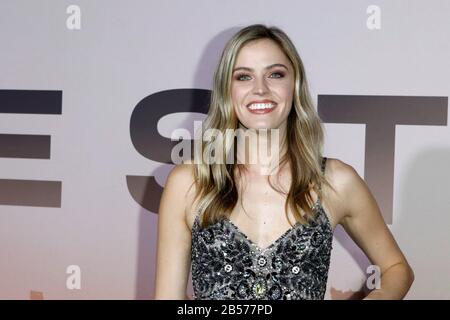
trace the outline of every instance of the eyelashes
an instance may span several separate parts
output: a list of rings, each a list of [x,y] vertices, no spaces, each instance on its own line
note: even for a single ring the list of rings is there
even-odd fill
[[[235,76],[235,80],[240,81],[247,81],[242,79],[244,77],[251,77],[248,74],[242,73]],[[285,76],[286,75],[282,72],[277,72],[279,71],[271,73],[271,77],[273,75],[278,75],[274,77],[275,79],[284,78]]]

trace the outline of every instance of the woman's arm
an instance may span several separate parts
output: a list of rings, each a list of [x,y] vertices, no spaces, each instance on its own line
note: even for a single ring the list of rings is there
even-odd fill
[[[191,262],[190,256],[191,250],[191,233],[185,218],[186,208],[188,208],[188,191],[193,180],[192,165],[182,164],[174,167],[168,176],[160,202],[158,221],[157,252],[155,289],[155,299],[189,299],[186,292]]]
[[[412,284],[414,279],[414,273],[393,237],[384,220],[376,201],[365,182],[352,167],[341,161],[337,161],[335,165],[336,169],[335,171],[339,178],[345,206],[345,215],[340,223],[349,235],[355,242],[365,253],[372,263],[380,268],[381,272],[381,287],[370,292],[366,299],[401,299],[405,296]]]

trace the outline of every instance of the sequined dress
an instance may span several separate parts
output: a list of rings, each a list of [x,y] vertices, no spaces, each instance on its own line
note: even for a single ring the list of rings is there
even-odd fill
[[[332,246],[333,232],[328,218],[318,198],[312,208],[316,213],[316,219],[308,225],[297,223],[266,248],[260,248],[254,243],[235,225],[227,217],[203,229],[200,228],[200,217],[196,216],[192,229],[192,281],[194,292],[193,299],[224,300],[230,299],[237,300],[286,300],[323,299],[325,294]],[[325,168],[326,157],[322,157],[322,172]]]

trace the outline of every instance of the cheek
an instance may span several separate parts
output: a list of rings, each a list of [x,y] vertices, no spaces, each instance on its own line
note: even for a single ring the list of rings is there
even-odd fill
[[[242,96],[244,91],[242,87],[236,85],[232,87],[231,93],[233,100],[239,100]]]
[[[231,98],[233,103],[233,107],[236,109],[243,103],[244,103],[245,94],[245,90],[242,90],[244,89],[238,87],[234,87],[233,89],[232,87]]]
[[[293,97],[294,85],[290,83],[286,83],[278,87],[278,90],[281,96],[285,99],[291,98]]]
[[[292,105],[294,93],[294,86],[289,84],[285,84],[287,85],[280,87],[278,92],[280,97],[281,98],[285,101],[287,109],[288,107],[289,109]]]

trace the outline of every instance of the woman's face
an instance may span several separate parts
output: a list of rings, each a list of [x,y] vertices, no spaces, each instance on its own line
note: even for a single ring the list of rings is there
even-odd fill
[[[293,67],[289,60],[275,42],[269,39],[258,39],[250,42],[243,46],[239,52],[236,61],[233,71],[231,87],[231,93],[234,109],[239,120],[246,128],[261,129],[273,129],[277,128],[281,129],[285,129],[287,118],[292,107],[294,87],[294,72]]]

